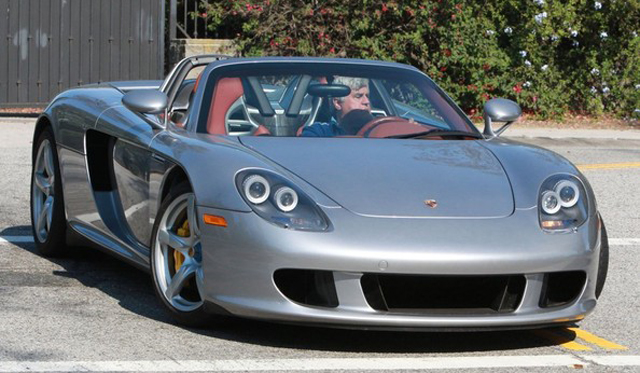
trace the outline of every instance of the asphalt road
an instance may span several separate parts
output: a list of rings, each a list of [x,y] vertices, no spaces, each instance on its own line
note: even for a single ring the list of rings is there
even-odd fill
[[[526,331],[464,333],[384,332],[339,330],[283,325],[243,320],[226,321],[207,329],[190,329],[177,326],[165,315],[154,295],[149,276],[104,254],[89,250],[67,259],[50,259],[39,256],[30,240],[29,197],[30,158],[33,120],[22,124],[3,119],[0,123],[0,297],[0,372],[53,371],[155,371],[260,370],[283,371],[318,370],[380,371],[412,371],[424,369],[460,370],[547,371],[586,369],[590,371],[640,371],[640,275],[640,140],[524,138],[528,142],[554,150],[579,165],[595,189],[599,206],[612,240],[610,269],[606,287],[596,310],[575,329],[551,329],[538,332]]]

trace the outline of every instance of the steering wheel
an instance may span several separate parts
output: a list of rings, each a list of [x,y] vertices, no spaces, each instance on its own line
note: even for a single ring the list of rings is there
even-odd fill
[[[369,137],[372,130],[380,125],[387,124],[391,125],[396,124],[404,125],[411,123],[406,119],[401,117],[395,116],[389,116],[387,117],[379,117],[372,120],[367,123],[357,132],[356,136]]]

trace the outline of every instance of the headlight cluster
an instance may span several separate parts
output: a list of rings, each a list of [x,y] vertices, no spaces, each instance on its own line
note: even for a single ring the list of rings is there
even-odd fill
[[[569,175],[554,175],[546,180],[541,187],[539,199],[539,208],[540,224],[543,229],[556,231],[573,229],[583,224],[587,217],[588,209],[585,190],[581,182],[576,177]]]
[[[241,195],[258,215],[268,221],[284,228],[312,231],[323,231],[329,228],[328,219],[313,201],[298,188],[281,176],[262,170],[244,170],[237,175],[236,182]]]

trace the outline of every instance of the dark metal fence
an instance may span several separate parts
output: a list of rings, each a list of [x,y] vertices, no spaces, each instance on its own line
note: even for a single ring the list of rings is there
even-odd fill
[[[160,79],[164,72],[164,0],[0,0],[0,106],[22,106],[45,103],[67,88],[90,83],[119,80]]]
[[[170,0],[169,29],[169,36],[171,40],[179,39],[218,38],[232,38],[236,35],[230,35],[228,31],[224,27],[211,30],[209,28],[210,24],[206,14],[206,10],[210,4],[216,3],[216,0]]]

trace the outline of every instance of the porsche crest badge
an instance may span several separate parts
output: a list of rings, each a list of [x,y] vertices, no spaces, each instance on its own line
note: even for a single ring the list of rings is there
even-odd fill
[[[438,206],[438,202],[435,200],[433,199],[429,199],[424,201],[425,205],[431,208],[436,208]]]

